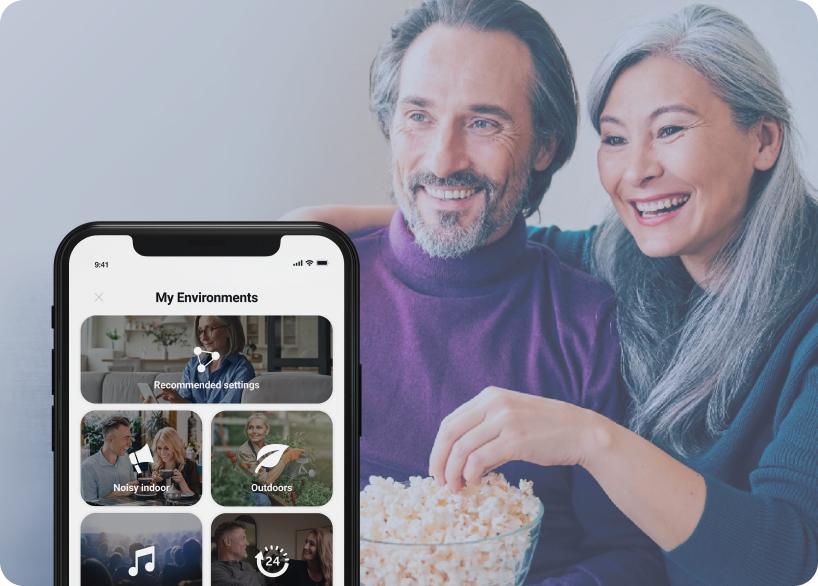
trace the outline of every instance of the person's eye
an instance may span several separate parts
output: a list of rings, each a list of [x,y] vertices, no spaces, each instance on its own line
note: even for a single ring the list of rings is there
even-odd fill
[[[427,121],[428,117],[424,113],[416,111],[413,111],[408,114],[407,118],[411,121],[417,123],[422,123]]]
[[[609,146],[620,146],[625,144],[626,142],[624,138],[620,136],[612,135],[606,135],[602,137],[602,143]]]
[[[472,120],[469,126],[476,131],[483,134],[487,134],[495,132],[500,129],[500,124],[493,120],[484,118],[477,118]]]
[[[661,128],[658,133],[658,138],[666,138],[676,134],[684,129],[684,127],[676,125],[666,126]]]

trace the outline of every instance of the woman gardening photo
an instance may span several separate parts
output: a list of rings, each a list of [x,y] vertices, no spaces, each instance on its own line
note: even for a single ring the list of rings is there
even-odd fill
[[[251,487],[250,495],[252,503],[259,506],[282,505],[292,504],[286,501],[286,495],[263,489],[262,487],[271,485],[278,481],[286,466],[299,459],[305,450],[297,448],[287,448],[278,463],[270,469],[262,467],[256,473],[258,453],[266,444],[266,438],[270,428],[266,415],[262,413],[254,413],[248,417],[245,429],[248,440],[238,448],[238,464],[243,471],[253,478],[253,484],[257,487],[254,491]]]
[[[213,424],[214,441],[211,456],[212,496],[217,503],[224,506],[318,506],[326,504],[332,496],[332,424],[329,416],[321,412],[246,412],[226,411],[216,415]]]

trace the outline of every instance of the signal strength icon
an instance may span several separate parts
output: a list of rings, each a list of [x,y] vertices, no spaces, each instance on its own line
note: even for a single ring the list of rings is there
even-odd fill
[[[312,260],[306,260],[305,262],[307,266],[312,266],[313,263],[314,265],[314,261]]]
[[[296,261],[298,262],[293,263],[293,266],[302,266],[304,265],[304,261],[302,260]]]

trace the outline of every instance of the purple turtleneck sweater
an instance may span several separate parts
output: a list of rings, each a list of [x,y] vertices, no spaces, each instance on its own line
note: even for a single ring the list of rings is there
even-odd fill
[[[549,248],[527,241],[524,220],[519,216],[506,236],[459,259],[432,259],[418,246],[399,212],[388,227],[353,238],[361,260],[361,330],[362,398],[361,483],[366,484],[371,474],[401,479],[428,474],[428,458],[440,423],[446,415],[490,385],[567,401],[595,410],[621,421],[627,398],[619,374],[619,350],[611,291],[591,277],[561,264]],[[540,467],[516,461],[499,468],[514,485],[521,478],[530,479],[545,508],[540,538],[527,583],[553,586],[665,584],[664,568],[657,548],[617,510],[589,475],[577,467]]]

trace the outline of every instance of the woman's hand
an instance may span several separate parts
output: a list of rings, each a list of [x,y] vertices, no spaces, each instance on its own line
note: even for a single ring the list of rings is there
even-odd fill
[[[162,478],[160,473],[158,470],[154,470],[151,475],[151,480],[156,484],[158,484],[162,482]]]
[[[185,399],[176,391],[173,389],[167,388],[161,390],[160,398],[172,403],[189,403],[192,401]]]
[[[191,492],[189,486],[180,470],[178,468],[173,470],[172,478],[173,482],[177,484],[182,492]]]
[[[429,473],[441,484],[446,484],[454,491],[458,491],[467,483],[473,483],[492,470],[510,461],[522,460],[543,466],[584,464],[587,457],[604,438],[604,433],[597,432],[605,418],[594,412],[569,403],[495,387],[488,387],[473,399],[463,404],[442,421],[430,457]]]
[[[706,496],[706,484],[699,473],[676,460],[645,439],[598,413],[566,402],[490,387],[446,417],[441,425],[430,456],[430,474],[456,491],[506,462],[520,460],[544,466],[563,465],[580,465],[591,474],[615,505],[664,550],[668,552],[689,538],[701,518]]]
[[[298,460],[304,453],[304,449],[298,448],[288,448],[284,456],[288,464]]]

